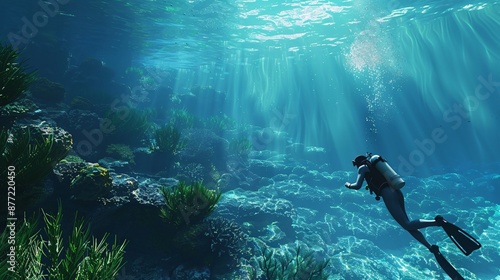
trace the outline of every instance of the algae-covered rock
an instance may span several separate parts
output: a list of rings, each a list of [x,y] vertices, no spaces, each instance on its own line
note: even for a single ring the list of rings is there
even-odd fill
[[[65,88],[60,84],[51,81],[45,78],[39,78],[31,85],[30,90],[34,98],[38,98],[42,100],[53,102],[60,102],[64,100],[65,94]]]
[[[132,164],[135,164],[134,157],[135,157],[130,147],[130,146],[122,144],[111,144],[107,146],[106,153],[110,156],[117,159],[122,160],[124,160]]]
[[[98,164],[88,164],[87,166],[80,170],[78,175],[73,179],[71,180],[70,187],[71,194],[73,198],[77,200],[90,201],[94,201],[104,197],[108,196],[111,189],[112,183],[112,179],[108,170]]]
[[[15,101],[4,106],[0,106],[0,126],[11,127],[13,122],[18,119],[27,115],[32,112],[35,112],[38,108],[34,103],[34,102],[27,98],[20,98]],[[7,119],[12,121],[8,124],[6,123]]]
[[[64,159],[53,168],[53,171],[60,184],[64,186],[69,186],[72,180],[76,178],[80,173],[80,171],[86,167],[88,163],[84,162],[69,161],[65,159]]]

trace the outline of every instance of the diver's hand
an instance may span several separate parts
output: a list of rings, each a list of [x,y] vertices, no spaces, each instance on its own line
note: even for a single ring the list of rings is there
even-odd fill
[[[351,184],[348,182],[346,182],[345,185],[346,188],[351,189]]]

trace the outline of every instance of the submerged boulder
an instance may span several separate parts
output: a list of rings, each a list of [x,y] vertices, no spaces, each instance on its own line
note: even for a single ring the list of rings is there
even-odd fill
[[[57,103],[63,101],[65,96],[65,89],[63,85],[53,82],[45,78],[39,78],[31,85],[30,90],[33,96],[34,97],[45,101]]]
[[[179,157],[182,164],[195,163],[199,163],[205,166],[209,166],[212,164],[218,168],[216,169],[222,170],[226,168],[226,164],[225,160],[227,152],[227,141],[208,129],[190,129],[183,132],[182,141],[185,141],[186,145],[179,153]]]
[[[112,183],[112,179],[107,169],[103,167],[98,164],[89,164],[80,170],[78,174],[75,178],[71,180],[70,187],[71,194],[73,198],[77,200],[88,201],[95,201],[108,196],[111,190]]]

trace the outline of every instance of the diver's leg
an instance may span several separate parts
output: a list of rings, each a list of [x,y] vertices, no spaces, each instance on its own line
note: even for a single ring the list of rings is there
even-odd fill
[[[410,221],[407,215],[404,202],[404,197],[401,191],[387,187],[382,190],[382,196],[387,208],[391,214],[401,226],[407,230],[415,230],[432,226],[441,226],[436,220],[425,220],[421,219]],[[394,214],[398,214],[395,217]],[[402,213],[398,212],[402,211]]]
[[[436,221],[415,220],[410,222],[406,213],[404,206],[404,198],[401,191],[387,187],[382,190],[382,196],[385,204],[389,212],[398,223],[406,230],[418,241],[430,250],[432,245],[427,241],[423,235],[418,229],[430,226],[437,225]]]
[[[391,190],[394,191],[398,198],[399,203],[400,201],[400,206],[403,210],[406,216],[406,220],[408,220],[409,221],[406,226],[407,227],[403,226],[403,227],[408,230],[414,230],[424,228],[431,226],[440,226],[439,222],[435,220],[428,220],[420,219],[411,221],[410,222],[406,212],[405,206],[404,197],[401,191],[399,190],[395,190],[391,188],[386,188]]]
[[[464,279],[457,271],[444,257],[440,252],[438,246],[429,243],[418,229],[430,226],[436,226],[439,224],[434,220],[430,221],[422,220],[409,221],[404,205],[404,198],[401,191],[387,187],[382,190],[382,196],[387,209],[397,222],[405,229],[417,240],[429,249],[434,254],[437,261],[446,273],[454,280],[462,280]]]
[[[464,280],[463,276],[456,270],[454,266],[449,263],[444,257],[439,250],[438,246],[434,245],[432,245],[430,249],[430,251],[434,254],[436,259],[438,263],[445,272],[454,280]]]

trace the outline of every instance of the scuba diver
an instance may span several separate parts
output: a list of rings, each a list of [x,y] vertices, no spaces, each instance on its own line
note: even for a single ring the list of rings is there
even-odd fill
[[[404,197],[400,189],[404,186],[405,182],[401,178],[388,164],[387,161],[380,156],[367,153],[367,155],[358,155],[351,163],[358,168],[358,175],[355,183],[345,182],[345,188],[359,190],[366,179],[367,184],[366,189],[369,189],[371,194],[375,193],[377,201],[382,197],[387,209],[394,219],[418,241],[428,248],[434,255],[438,263],[449,276],[453,279],[464,279],[457,271],[444,257],[439,250],[439,246],[430,244],[419,230],[420,229],[432,226],[438,226],[442,227],[450,238],[465,255],[467,256],[482,245],[473,237],[462,229],[447,221],[440,215],[436,216],[434,220],[422,220],[422,219],[410,221],[405,210]]]

